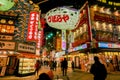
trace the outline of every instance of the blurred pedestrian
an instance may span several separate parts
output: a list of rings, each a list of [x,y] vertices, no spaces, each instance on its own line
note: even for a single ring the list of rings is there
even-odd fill
[[[35,74],[38,75],[40,67],[40,61],[38,59],[35,64]]]
[[[105,64],[100,63],[99,59],[96,55],[94,58],[95,63],[93,64],[92,65],[90,70],[90,74],[91,72],[94,76],[94,80],[105,80],[107,76],[107,71],[104,65]]]
[[[52,80],[47,73],[41,73],[39,76],[40,77],[36,80]]]
[[[61,65],[63,76],[66,76],[67,74],[68,62],[66,58],[64,58],[64,59],[61,63]]]
[[[56,70],[57,66],[57,61],[54,60],[53,63],[53,70],[57,71]]]
[[[74,70],[74,64],[75,66],[74,61],[72,61],[71,63],[72,69],[73,72]]]
[[[53,63],[54,65],[54,61],[52,60],[51,59],[49,63],[50,69],[51,70],[55,69],[54,68]]]

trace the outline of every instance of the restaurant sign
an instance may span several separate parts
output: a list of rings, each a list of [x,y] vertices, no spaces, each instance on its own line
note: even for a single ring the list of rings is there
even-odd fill
[[[20,52],[24,52],[35,53],[36,48],[34,47],[36,46],[26,44],[20,43],[18,43],[17,46],[17,51]]]
[[[5,41],[0,41],[0,50],[15,50],[15,42]]]
[[[28,27],[27,40],[30,41],[36,41],[37,40],[38,28],[39,16],[39,12],[33,11],[30,12],[29,24],[28,22]]]
[[[79,11],[77,10],[65,7],[59,7],[55,8],[47,12],[45,17],[46,19],[46,21],[50,27],[52,27],[58,29],[70,30],[76,28],[76,26],[79,20]]]

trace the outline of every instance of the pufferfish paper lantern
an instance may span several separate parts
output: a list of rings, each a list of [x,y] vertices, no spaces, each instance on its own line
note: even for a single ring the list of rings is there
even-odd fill
[[[15,2],[12,0],[0,0],[0,11],[6,11],[10,9],[14,6]]]
[[[71,30],[77,27],[78,26],[76,26],[80,18],[79,15],[79,11],[75,9],[66,7],[58,7],[53,9],[52,9],[46,13],[45,17],[46,21],[49,26],[54,28],[64,30],[62,29],[67,30]]]

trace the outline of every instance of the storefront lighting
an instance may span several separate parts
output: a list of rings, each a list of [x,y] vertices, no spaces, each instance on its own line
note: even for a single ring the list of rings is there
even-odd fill
[[[110,8],[106,8],[105,10],[106,14],[111,14]]]
[[[101,12],[99,13],[105,13],[104,8],[105,7],[101,7],[99,11]]]
[[[94,5],[93,8],[94,11],[97,11],[98,10],[98,6],[96,5]]]
[[[10,54],[13,54],[13,51],[9,51]]]
[[[3,54],[7,54],[6,50],[5,52],[4,50]]]
[[[0,22],[1,23],[6,23],[6,20],[5,19],[1,19]]]
[[[2,29],[2,32],[5,33],[7,31],[4,29]]]
[[[114,12],[115,17],[116,16],[119,16],[120,15],[118,11],[118,10]]]

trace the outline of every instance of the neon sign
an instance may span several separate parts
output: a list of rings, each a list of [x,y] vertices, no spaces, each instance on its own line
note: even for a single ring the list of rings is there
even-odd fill
[[[79,16],[79,11],[77,10],[65,7],[56,7],[58,8],[51,9],[51,10],[47,12],[45,17],[46,21],[50,27],[57,28],[55,29],[67,30],[71,30],[75,28],[76,28],[80,18],[79,19],[80,14]]]
[[[64,14],[65,15],[59,15],[49,16],[48,18],[48,22],[67,22],[68,19],[69,21],[69,16]]]

